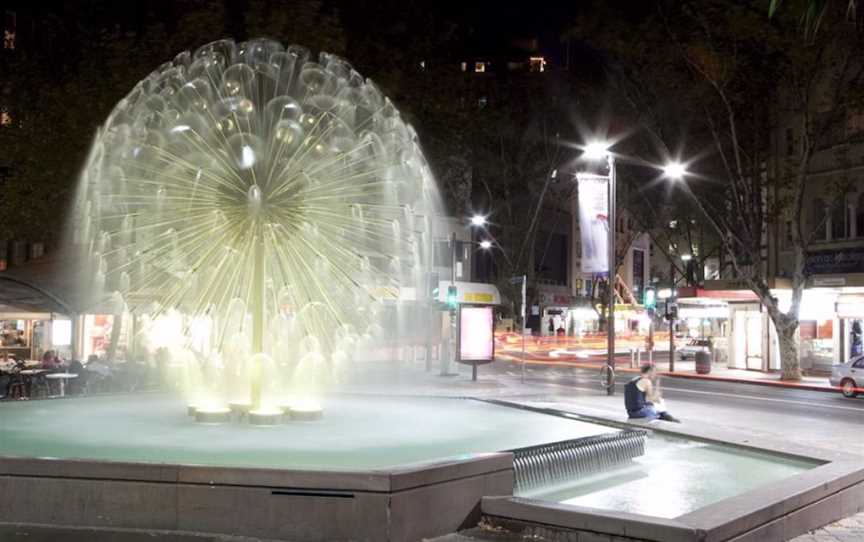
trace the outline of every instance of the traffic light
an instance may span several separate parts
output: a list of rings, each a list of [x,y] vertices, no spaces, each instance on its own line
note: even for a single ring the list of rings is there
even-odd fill
[[[452,285],[448,286],[447,297],[447,303],[448,307],[452,310],[456,309],[458,305],[458,294],[456,285]]]
[[[652,287],[647,287],[644,293],[644,300],[643,305],[646,310],[654,310],[656,307],[656,290]]]
[[[678,320],[678,306],[675,304],[667,304],[667,311],[665,315],[666,320],[671,321]]]

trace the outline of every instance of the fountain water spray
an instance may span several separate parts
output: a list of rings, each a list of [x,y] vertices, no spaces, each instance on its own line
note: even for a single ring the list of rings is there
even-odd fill
[[[431,263],[430,218],[439,213],[439,194],[414,132],[387,98],[341,58],[323,52],[315,60],[305,48],[262,39],[238,43],[224,39],[181,54],[151,73],[120,101],[98,133],[81,178],[75,216],[75,236],[87,258],[86,285],[97,301],[112,296],[138,315],[147,314],[152,322],[175,317],[181,328],[167,347],[174,361],[184,360],[188,389],[196,391],[196,401],[215,401],[222,412],[229,400],[251,403],[251,412],[275,408],[281,402],[300,401],[302,418],[337,365],[351,360],[359,345],[380,344],[385,314],[396,310],[402,322],[410,315],[410,304],[397,299],[416,299]],[[296,385],[295,374],[311,384]],[[248,383],[247,391],[237,390],[239,382]]]

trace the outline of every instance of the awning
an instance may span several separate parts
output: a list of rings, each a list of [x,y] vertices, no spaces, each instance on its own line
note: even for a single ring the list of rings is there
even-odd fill
[[[67,315],[85,313],[99,313],[98,304],[88,297],[81,285],[82,279],[81,273],[85,267],[82,263],[80,257],[60,253],[54,255],[33,260],[22,265],[11,267],[0,273],[0,303],[19,308],[24,312],[37,312],[58,313]]]
[[[836,305],[836,311],[839,318],[859,318],[864,319],[864,296],[840,296]]]
[[[36,287],[0,275],[0,319],[51,319],[52,313],[71,314],[67,307],[59,300]]]
[[[476,304],[497,305],[501,303],[501,299],[500,292],[494,284],[456,281],[455,284],[457,291],[457,299],[460,304]],[[448,287],[454,284],[450,281],[442,280],[439,282],[438,301],[445,303],[447,302]]]
[[[677,290],[678,303],[683,303],[692,302],[697,304],[712,300],[716,300],[729,302],[736,301],[759,301],[759,299],[753,291],[748,289],[713,289],[698,287],[680,287]]]

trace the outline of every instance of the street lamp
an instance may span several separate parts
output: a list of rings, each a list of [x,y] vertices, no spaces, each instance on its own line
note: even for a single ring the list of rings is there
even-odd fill
[[[683,163],[675,161],[667,163],[662,169],[665,176],[668,178],[675,180],[682,180],[688,173],[686,167]]]
[[[583,156],[585,159],[594,161],[603,159],[610,155],[609,150],[609,142],[595,140],[588,143],[583,149]]]
[[[482,215],[476,214],[471,217],[470,222],[472,226],[482,227],[486,225],[486,217]]]
[[[486,250],[488,250],[492,248],[492,242],[489,240],[482,240],[479,244],[480,248]]]
[[[588,143],[584,148],[583,157],[588,160],[595,161],[606,159],[608,168],[608,214],[607,219],[608,237],[608,269],[607,334],[607,365],[611,368],[607,372],[607,395],[614,395],[615,391],[614,387],[615,381],[614,375],[615,363],[615,284],[617,272],[616,255],[616,176],[614,155],[609,151],[610,142],[594,140]]]

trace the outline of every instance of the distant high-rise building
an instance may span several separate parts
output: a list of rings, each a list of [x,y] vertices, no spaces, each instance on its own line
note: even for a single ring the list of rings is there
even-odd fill
[[[17,17],[15,12],[11,11],[5,11],[3,19],[3,50],[16,50],[17,25]]]

